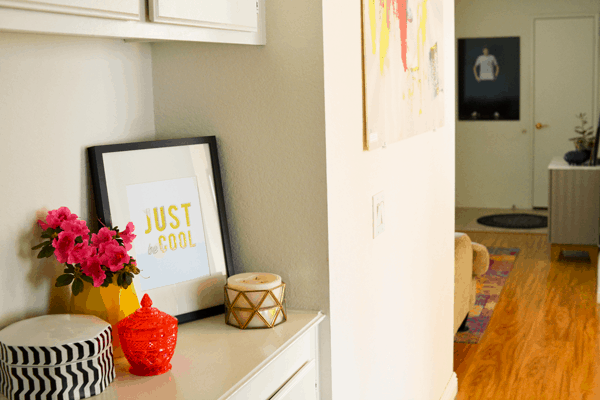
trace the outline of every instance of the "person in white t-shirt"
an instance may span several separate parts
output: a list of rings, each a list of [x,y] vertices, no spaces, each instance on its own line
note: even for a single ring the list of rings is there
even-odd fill
[[[488,54],[489,50],[485,47],[483,49],[483,55],[478,56],[478,57],[473,68],[475,78],[477,82],[486,81],[494,81],[498,76],[500,68],[494,56]],[[477,69],[477,68],[479,65],[479,75]]]

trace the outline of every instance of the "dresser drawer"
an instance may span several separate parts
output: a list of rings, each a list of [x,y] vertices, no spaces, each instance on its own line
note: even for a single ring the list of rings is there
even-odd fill
[[[317,400],[316,375],[316,364],[314,359],[306,363],[282,388],[269,400]]]
[[[316,344],[315,329],[313,328],[306,332],[277,355],[259,371],[252,374],[253,376],[241,387],[227,399],[236,400],[266,400],[272,398],[294,375],[300,371],[303,366],[312,360],[314,365]],[[313,388],[315,381],[313,378]]]

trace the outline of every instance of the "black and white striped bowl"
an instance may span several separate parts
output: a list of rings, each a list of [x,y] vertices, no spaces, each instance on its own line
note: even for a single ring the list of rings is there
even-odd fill
[[[63,314],[38,317],[20,321],[0,331],[0,392],[10,400],[23,399],[64,399],[75,400],[87,398],[99,394],[114,380],[115,376],[112,347],[112,328],[108,323],[94,316]]]

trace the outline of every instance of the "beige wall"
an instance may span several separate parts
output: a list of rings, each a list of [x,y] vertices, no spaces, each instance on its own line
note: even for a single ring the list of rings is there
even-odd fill
[[[313,0],[308,2],[286,1],[267,4],[267,45],[262,47],[201,43],[186,44],[166,43],[152,45],[156,126],[158,139],[208,135],[217,135],[235,268],[236,272],[263,271],[279,274],[288,285],[286,295],[288,308],[319,309],[329,314],[327,214],[323,80],[321,1]],[[321,372],[323,399],[330,399],[329,356],[329,323],[327,319],[321,326]]]
[[[508,36],[519,36],[521,49],[521,76],[520,121],[479,122],[475,121],[456,122],[456,205],[460,207],[493,207],[510,208],[513,204],[520,208],[530,208],[532,204],[532,186],[533,126],[531,104],[531,72],[533,48],[533,18],[538,16],[584,14],[600,13],[600,2],[596,0],[532,0],[528,1],[516,0],[456,0],[456,38]]]
[[[85,148],[94,145],[129,141],[154,139],[154,117],[152,99],[150,46],[146,44],[127,44],[116,40],[86,39],[38,35],[0,33],[0,132],[3,143],[0,147],[0,193],[1,209],[0,252],[2,259],[0,270],[0,328],[24,318],[62,310],[63,292],[53,290],[54,276],[63,270],[54,262],[37,260],[31,247],[40,242],[39,231],[35,224],[37,211],[65,206],[90,222],[92,194]],[[51,303],[51,294],[57,295]]]
[[[454,37],[453,0],[443,0],[444,19],[445,111],[445,126],[435,132],[425,133],[370,152],[362,151],[362,118],[360,1],[332,0],[324,2],[324,44],[329,255],[333,393],[335,399],[387,399],[438,400],[452,375],[454,260],[453,256],[454,180]],[[386,231],[373,240],[371,211],[372,196],[381,191],[385,193]]]

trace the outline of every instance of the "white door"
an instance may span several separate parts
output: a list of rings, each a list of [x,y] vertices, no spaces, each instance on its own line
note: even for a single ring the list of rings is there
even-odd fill
[[[586,113],[588,117],[588,124],[597,125],[596,103],[596,74],[597,46],[596,41],[597,33],[595,17],[588,17],[552,18],[540,18],[534,20],[534,95],[533,122],[534,126],[533,207],[548,207],[548,165],[553,157],[562,156],[567,152],[575,149],[573,143],[567,139],[577,135],[573,130],[580,121],[575,115]]]

